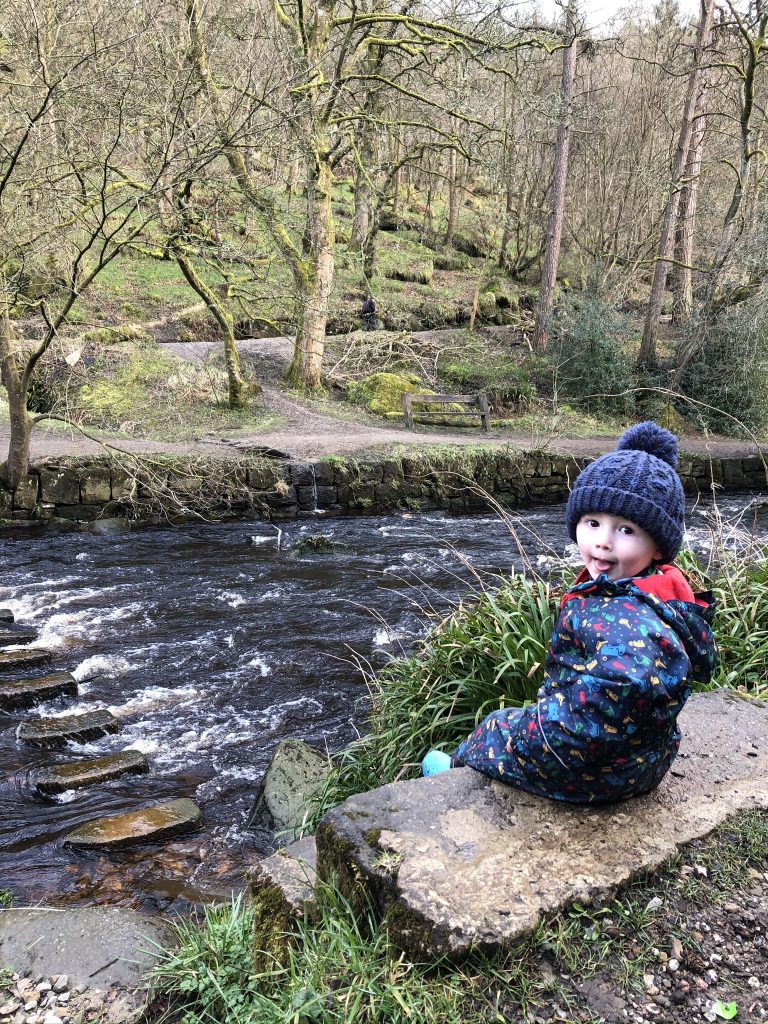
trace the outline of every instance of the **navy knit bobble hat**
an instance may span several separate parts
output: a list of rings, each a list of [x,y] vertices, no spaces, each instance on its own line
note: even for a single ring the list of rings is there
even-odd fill
[[[582,515],[601,512],[627,518],[649,534],[662,552],[665,563],[673,561],[681,546],[684,530],[684,496],[681,482],[676,470],[678,459],[678,445],[676,436],[652,421],[646,421],[630,428],[621,436],[614,451],[600,457],[585,468],[576,480],[567,503],[566,521],[570,537],[576,540],[576,527]]]

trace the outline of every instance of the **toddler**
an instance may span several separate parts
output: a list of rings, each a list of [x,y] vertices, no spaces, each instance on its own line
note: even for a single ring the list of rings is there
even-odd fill
[[[425,776],[464,765],[533,794],[574,803],[606,803],[645,793],[657,786],[671,765],[681,741],[676,719],[690,692],[690,680],[709,681],[717,658],[710,624],[715,609],[711,594],[695,595],[674,562],[683,538],[684,495],[677,471],[677,438],[651,421],[627,429],[614,451],[589,464],[576,480],[565,510],[567,525],[585,566],[563,599],[545,665],[545,679],[534,704],[524,709],[504,709],[490,714],[451,756],[432,750],[422,762]]]

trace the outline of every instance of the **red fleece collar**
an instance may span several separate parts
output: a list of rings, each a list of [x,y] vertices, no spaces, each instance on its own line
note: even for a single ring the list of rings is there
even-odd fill
[[[633,582],[642,591],[653,594],[664,601],[677,600],[694,603],[706,606],[707,602],[696,598],[689,584],[678,567],[672,564],[667,564],[657,567],[657,572],[647,576],[635,577]],[[592,580],[587,570],[583,568],[573,583],[573,587]],[[577,596],[570,589],[562,598],[561,607],[572,597]]]

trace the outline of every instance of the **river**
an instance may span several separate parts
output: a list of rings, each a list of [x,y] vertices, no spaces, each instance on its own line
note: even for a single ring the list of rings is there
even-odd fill
[[[242,886],[245,869],[269,851],[269,837],[244,828],[256,786],[279,739],[297,737],[335,752],[365,727],[366,683],[357,663],[381,665],[389,655],[403,652],[425,631],[428,610],[440,612],[484,578],[551,558],[574,555],[563,526],[563,506],[527,510],[506,523],[494,515],[453,518],[438,514],[329,519],[317,516],[274,527],[261,521],[135,529],[118,535],[66,534],[8,529],[0,532],[0,606],[11,606],[17,621],[39,629],[38,645],[53,651],[52,671],[70,671],[81,681],[79,697],[52,701],[26,712],[0,713],[0,887],[12,890],[18,904],[41,901],[56,905],[108,903],[175,911]],[[204,830],[182,840],[105,855],[77,855],[61,844],[66,832],[92,818],[138,808],[156,800],[190,796],[203,808]],[[43,801],[33,796],[27,775],[34,767],[117,751],[128,747],[146,752],[153,772]],[[23,746],[15,738],[18,720],[109,707],[122,720],[122,733],[58,752]],[[752,495],[720,498],[719,513],[727,524],[768,537],[766,509]],[[346,547],[331,555],[297,554],[295,544],[319,532]],[[714,512],[706,502],[688,512],[693,542],[704,544]]]

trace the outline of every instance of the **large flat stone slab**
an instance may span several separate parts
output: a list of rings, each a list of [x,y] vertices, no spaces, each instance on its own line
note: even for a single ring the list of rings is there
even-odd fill
[[[11,651],[0,651],[0,672],[13,672],[23,669],[35,667],[50,662],[52,658],[51,652],[38,648],[25,650]]]
[[[164,840],[196,828],[202,823],[202,815],[199,807],[190,799],[184,798],[164,802],[132,812],[96,819],[78,827],[65,837],[64,844],[79,850],[98,849],[116,849],[139,844]]]
[[[8,624],[0,623],[0,647],[33,643],[37,638],[37,631],[30,627],[19,626]]]
[[[633,876],[661,866],[686,843],[703,836],[740,810],[768,806],[768,705],[739,698],[726,690],[692,696],[680,717],[683,745],[670,773],[653,793],[616,805],[578,807],[533,797],[463,767],[431,778],[391,784],[348,800],[325,817],[317,832],[318,876],[334,877],[354,906],[368,898],[387,921],[390,937],[412,955],[465,955],[473,947],[489,952],[510,943],[532,930],[544,915],[574,902],[601,901]]]
[[[60,747],[71,741],[86,742],[107,734],[119,732],[120,726],[118,719],[108,710],[97,710],[80,714],[33,720],[20,724],[16,733],[19,740],[34,745],[46,747]]]
[[[77,681],[70,673],[60,672],[37,677],[8,680],[0,680],[0,710],[26,709],[38,703],[61,696],[76,696],[78,691]]]
[[[135,750],[126,750],[111,755],[51,766],[35,770],[32,774],[31,781],[36,791],[43,795],[53,795],[70,790],[85,788],[115,779],[127,774],[140,774],[149,772],[149,763],[145,755]]]
[[[25,909],[5,909],[0,914],[0,963],[9,965],[18,974],[34,977],[66,974],[71,989],[84,986],[105,989],[112,985],[126,986],[130,989],[142,988],[143,973],[155,962],[153,942],[167,947],[171,945],[173,936],[170,926],[153,917],[125,908],[70,908],[65,910],[41,907]],[[141,1003],[143,992],[138,992],[135,1004]]]

